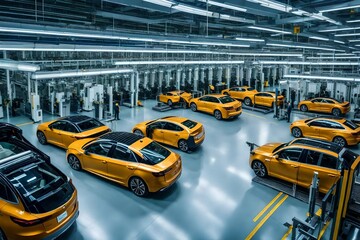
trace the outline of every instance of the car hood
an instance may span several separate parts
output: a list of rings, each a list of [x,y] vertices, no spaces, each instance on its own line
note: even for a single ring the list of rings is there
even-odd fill
[[[258,154],[266,156],[268,156],[272,155],[274,149],[281,145],[283,143],[270,143],[263,145],[259,147],[254,150],[255,153]]]

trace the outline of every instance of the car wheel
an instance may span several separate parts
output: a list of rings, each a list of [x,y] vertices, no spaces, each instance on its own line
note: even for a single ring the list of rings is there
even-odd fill
[[[130,180],[129,186],[131,190],[136,196],[143,197],[147,195],[148,193],[148,189],[146,184],[141,178],[137,177],[132,177]]]
[[[308,111],[308,107],[307,106],[303,104],[303,105],[300,106],[300,110],[303,112],[307,112]]]
[[[189,148],[187,141],[183,140],[181,140],[178,142],[178,146],[181,151],[186,152],[190,149]]]
[[[77,171],[81,170],[81,165],[80,160],[74,155],[72,154],[68,156],[68,162],[71,168]]]
[[[302,132],[300,128],[296,127],[294,127],[293,129],[292,127],[291,133],[292,131],[292,135],[296,138],[298,138],[302,136]]]
[[[340,117],[341,113],[340,109],[336,108],[335,107],[332,111],[332,113],[333,115],[338,117],[339,115]]]
[[[252,104],[252,102],[250,98],[246,97],[244,100],[244,104],[247,106],[253,105]]]
[[[0,229],[0,240],[6,240],[7,239],[3,231]]]
[[[39,143],[43,145],[47,144],[47,140],[45,134],[41,131],[37,131],[37,135],[38,141],[41,142]]]
[[[173,105],[173,102],[169,99],[167,102],[168,105],[171,106]]]
[[[195,103],[191,103],[190,106],[191,110],[195,112],[197,111],[197,107]]]
[[[133,133],[140,136],[144,136],[143,132],[141,130],[137,129],[133,132]]]
[[[346,140],[342,137],[335,137],[333,140],[333,142],[337,144],[342,147],[345,147],[347,144]]]
[[[257,160],[253,162],[252,167],[253,170],[256,175],[260,177],[266,177],[267,175],[267,170],[264,164],[261,162]]]
[[[221,120],[222,119],[222,115],[220,111],[219,110],[215,110],[214,112],[214,116],[217,120]]]

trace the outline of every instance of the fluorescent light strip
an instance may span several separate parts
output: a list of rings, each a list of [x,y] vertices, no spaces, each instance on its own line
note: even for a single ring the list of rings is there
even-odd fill
[[[312,36],[308,38],[319,40],[325,41],[329,41],[329,39],[327,38]]]
[[[259,42],[263,42],[266,40],[254,38],[247,38],[237,37],[234,39],[242,41],[250,41]]]
[[[286,47],[293,48],[298,48],[311,49],[315,49],[329,51],[334,51],[345,52],[345,50],[341,50],[326,48],[311,46],[294,45],[283,44],[269,43],[268,43],[265,45],[272,46]]]
[[[360,59],[360,56],[335,56],[333,57],[307,57],[307,59]]]
[[[312,62],[294,61],[254,61],[253,64],[262,64],[266,65],[271,64],[292,65],[316,65],[314,66],[323,65],[328,65],[347,66],[355,66],[360,65],[360,63],[358,62]]]
[[[349,33],[345,34],[336,34],[333,36],[338,37],[353,36],[359,36],[360,34],[360,33]]]
[[[334,42],[342,44],[345,44],[345,42],[337,40],[334,40]]]
[[[291,34],[291,32],[287,31],[278,30],[269,28],[254,26],[248,26],[248,28],[253,29],[265,31],[272,32],[287,34]]]
[[[321,76],[303,75],[302,75],[285,75],[282,77],[287,78],[292,78],[309,79],[318,79],[333,80],[350,81],[360,81],[360,78],[341,77]]]
[[[273,9],[285,12],[290,12],[293,8],[289,5],[282,4],[277,2],[273,2],[268,0],[248,0],[246,1],[257,3],[259,3],[261,6]]]
[[[360,7],[360,5],[352,5],[354,6],[349,6],[334,8],[326,9],[318,11],[321,13],[325,12],[329,12],[343,10],[354,8],[356,8]]]
[[[159,5],[170,8],[174,5],[176,4],[176,3],[166,0],[144,0],[142,1],[148,2],[150,3]]]
[[[347,40],[350,42],[360,42],[360,39],[353,39],[351,40]]]
[[[221,3],[215,1],[209,0],[197,0],[201,2],[208,3],[210,5],[218,6],[221,7],[234,10],[244,12],[248,11],[246,10],[248,9],[238,7],[233,5]]]
[[[334,56],[332,55],[339,56],[351,56],[355,54],[352,53],[317,53],[317,55],[323,55]]]
[[[319,32],[331,32],[340,31],[355,30],[360,29],[360,27],[349,27],[345,28],[331,29],[322,30],[317,31]]]
[[[353,23],[360,22],[360,19],[356,19],[358,20],[351,20],[345,21],[348,23]]]
[[[113,64],[118,65],[175,65],[179,64],[181,65],[185,65],[200,64],[198,65],[207,64],[242,64],[245,62],[243,61],[117,61]]]

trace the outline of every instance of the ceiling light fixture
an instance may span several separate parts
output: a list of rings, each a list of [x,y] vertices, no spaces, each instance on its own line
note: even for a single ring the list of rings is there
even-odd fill
[[[189,61],[183,60],[185,61],[118,61],[114,62],[114,65],[179,65],[177,64],[184,65],[190,65],[197,64],[195,65],[210,64],[244,64],[244,61],[237,61],[239,60],[233,61]]]
[[[360,33],[347,33],[345,34],[337,34],[333,35],[336,37],[340,37],[355,36],[359,36],[360,34]]]
[[[320,59],[360,59],[360,56],[335,56],[331,57],[307,57],[307,59],[313,59],[311,60]]]
[[[246,10],[248,9],[238,7],[233,5],[227,4],[222,3],[210,0],[199,0],[200,2],[209,3],[207,4],[221,7],[234,10],[244,12],[248,11]]]
[[[342,44],[346,44],[345,43],[344,41],[334,40],[334,42]]]
[[[348,28],[344,28],[330,29],[320,30],[317,32],[331,32],[340,31],[355,30],[360,29],[360,27],[346,27]]]
[[[292,78],[309,79],[318,79],[333,80],[350,81],[360,81],[360,78],[341,77],[321,76],[305,75],[284,75],[284,78]]]
[[[261,64],[265,65],[272,64],[291,65],[316,65],[314,66],[321,65],[329,65],[348,66],[355,66],[360,65],[360,63],[358,62],[313,62],[295,61],[254,61],[253,64]]]
[[[360,22],[360,19],[356,19],[358,20],[351,20],[345,21],[348,23],[353,23]]]
[[[315,36],[312,36],[308,38],[319,40],[325,41],[329,41],[329,39],[327,38],[319,37]]]
[[[329,51],[334,51],[345,52],[345,50],[339,50],[331,48],[327,48],[312,46],[297,45],[285,44],[270,43],[266,43],[266,45],[271,46],[287,47],[292,48],[298,48],[311,49],[315,49]]]
[[[4,69],[14,71],[19,71],[34,72],[40,70],[40,66],[38,65],[27,63],[19,62],[11,60],[3,59],[5,60],[0,60],[0,69]]]
[[[143,0],[143,1],[158,5],[159,5],[170,8],[174,5],[176,4],[176,3],[166,0]]]
[[[259,42],[263,42],[266,40],[255,38],[247,38],[237,37],[234,39],[242,41],[248,41]]]
[[[325,12],[329,12],[343,10],[349,9],[356,8],[360,7],[360,5],[351,5],[353,6],[348,6],[333,8],[325,9],[318,11],[322,13]]]
[[[353,39],[351,40],[347,40],[350,42],[360,42],[360,39]]]
[[[287,31],[279,30],[271,28],[268,28],[256,26],[248,26],[248,28],[253,29],[265,31],[279,33],[287,34],[291,34],[291,32]]]

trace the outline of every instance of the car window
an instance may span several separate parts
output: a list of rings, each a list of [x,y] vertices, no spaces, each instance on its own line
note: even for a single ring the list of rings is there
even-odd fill
[[[66,126],[65,131],[73,133],[78,133],[78,131],[74,125],[70,123],[66,123]]]
[[[194,128],[197,124],[198,123],[191,120],[188,119],[184,121],[185,122],[180,123],[190,129]]]
[[[336,103],[332,100],[327,99],[323,99],[323,102],[331,104],[335,104]]]
[[[239,88],[235,87],[234,87],[229,90],[231,91],[239,91]]]
[[[67,126],[66,122],[61,121],[57,121],[59,122],[56,122],[50,125],[51,128],[58,130],[66,131]]]
[[[205,96],[198,99],[201,101],[209,101],[209,97],[208,96]]]
[[[346,120],[343,124],[353,130],[354,130],[360,127],[360,126],[351,121]]]
[[[333,169],[337,169],[338,167],[338,159],[335,157],[325,154],[324,153],[321,161],[320,166]]]
[[[236,101],[232,98],[228,96],[224,96],[219,98],[220,102],[224,104],[227,103],[233,102]]]
[[[310,150],[308,150],[306,154],[304,160],[303,158],[302,162],[305,163],[313,165],[319,165],[321,159],[322,153],[316,151]]]
[[[133,155],[132,151],[127,148],[127,147],[119,145],[116,145],[115,149],[112,156],[113,158],[125,161],[132,162],[136,162],[136,160],[134,156]]]
[[[99,127],[104,126],[104,124],[103,124],[99,121],[95,119],[90,119],[86,120],[77,124],[81,131],[85,131],[93,129]]]
[[[316,127],[330,128],[329,127],[331,126],[325,121],[319,120],[315,120],[316,121],[312,121],[310,124],[309,122],[309,126]]]
[[[326,121],[330,128],[335,129],[345,129],[340,123],[331,121]]]
[[[271,94],[265,93],[264,92],[263,97],[269,97],[269,98],[273,97]]]
[[[155,122],[149,125],[148,127],[153,130],[156,129],[162,129],[165,124],[165,122],[157,121],[159,122]]]
[[[282,159],[294,161],[299,161],[300,156],[302,152],[302,149],[296,148],[292,148],[290,149],[286,149],[282,151],[280,151],[278,155],[280,159]]]
[[[107,156],[112,146],[112,144],[108,142],[95,142],[86,148],[86,152],[88,153],[95,154],[103,156]]]
[[[167,122],[166,122],[164,126],[163,127],[164,130],[175,131],[182,131],[183,129],[179,126],[175,124]]]
[[[259,93],[254,96],[260,97],[259,96],[261,97],[264,96],[264,93]]]
[[[322,99],[315,99],[311,100],[311,102],[316,103],[322,102]]]
[[[1,178],[0,180],[0,198],[10,202],[17,202],[17,199],[13,192],[11,190]]]
[[[215,97],[210,96],[212,97],[210,97],[209,95],[209,102],[218,103],[219,103],[219,100]]]
[[[173,96],[173,94],[168,92],[166,95],[169,96]]]
[[[145,159],[144,160],[147,164],[152,165],[154,165],[161,162],[167,158],[171,153],[170,151],[154,141],[152,141],[152,142],[140,150],[140,151],[143,155]]]

